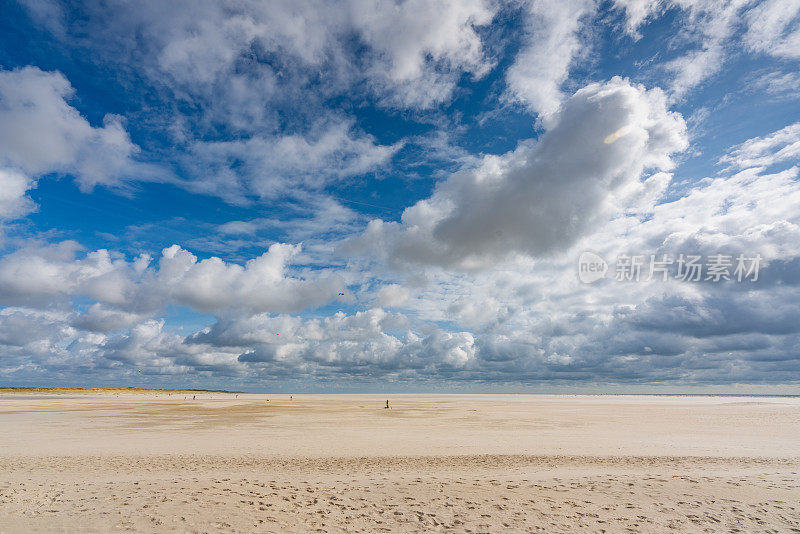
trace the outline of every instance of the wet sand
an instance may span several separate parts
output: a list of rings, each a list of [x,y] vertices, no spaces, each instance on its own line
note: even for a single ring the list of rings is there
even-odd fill
[[[546,396],[511,395],[390,395],[391,410],[382,409],[387,397],[354,395],[274,395],[192,394],[106,393],[0,394],[0,532],[217,531],[246,532],[327,531],[586,532],[800,532],[800,399],[748,397]]]

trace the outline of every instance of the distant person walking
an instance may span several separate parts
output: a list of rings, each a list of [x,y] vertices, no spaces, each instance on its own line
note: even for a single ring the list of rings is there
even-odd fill
[[[386,400],[385,410],[386,409],[390,409],[389,400]]]

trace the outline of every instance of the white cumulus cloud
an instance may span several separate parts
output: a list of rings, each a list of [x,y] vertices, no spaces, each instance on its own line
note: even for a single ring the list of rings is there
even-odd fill
[[[120,185],[121,179],[132,172],[132,160],[139,148],[132,143],[118,116],[106,115],[102,126],[92,126],[68,101],[74,94],[74,89],[63,75],[57,72],[45,72],[33,66],[20,69],[0,72],[0,165],[16,169],[34,177],[50,173],[73,174],[83,189],[90,189],[96,185]]]

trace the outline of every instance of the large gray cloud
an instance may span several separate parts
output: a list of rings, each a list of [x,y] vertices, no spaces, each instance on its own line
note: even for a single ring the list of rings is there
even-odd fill
[[[657,90],[648,90],[617,78],[603,84],[590,84],[568,99],[549,121],[549,128],[538,140],[524,143],[514,151],[503,156],[487,156],[478,168],[457,173],[438,185],[433,195],[405,210],[400,224],[372,221],[364,234],[360,245],[377,245],[390,249],[392,257],[407,261],[465,267],[491,265],[514,254],[541,256],[564,250],[590,231],[607,214],[615,193],[637,186],[646,169],[669,169],[672,165],[670,155],[687,147],[685,124],[680,115],[668,111],[664,94]]]

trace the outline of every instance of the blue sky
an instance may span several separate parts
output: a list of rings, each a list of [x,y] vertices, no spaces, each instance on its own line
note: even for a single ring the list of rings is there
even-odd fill
[[[3,1],[0,22],[0,306],[0,382],[13,384],[197,386],[289,391],[719,391],[796,392],[800,365],[799,327],[800,237],[798,162],[800,155],[800,4],[792,0],[717,2],[451,0],[382,2],[65,2]],[[682,255],[760,257],[758,280],[677,280],[676,263],[665,280],[618,281],[613,277],[619,255],[678,257]],[[588,285],[578,280],[578,257],[588,249],[609,262],[608,277]]]

